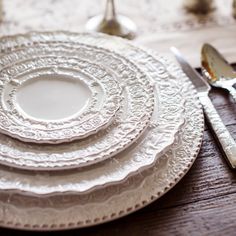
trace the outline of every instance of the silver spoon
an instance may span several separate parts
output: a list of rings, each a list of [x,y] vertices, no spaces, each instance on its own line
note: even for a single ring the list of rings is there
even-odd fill
[[[204,44],[202,48],[201,57],[202,62],[203,74],[208,80],[211,85],[216,87],[225,89],[231,94],[235,101],[236,101],[236,91],[234,87],[233,86],[236,82],[236,73],[232,67],[225,59],[214,47],[209,44]]]

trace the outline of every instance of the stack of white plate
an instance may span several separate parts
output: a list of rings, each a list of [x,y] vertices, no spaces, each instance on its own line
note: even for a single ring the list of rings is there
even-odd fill
[[[165,193],[178,182],[191,166],[197,156],[201,143],[203,131],[203,114],[192,85],[177,66],[161,57],[138,47],[125,40],[100,34],[77,34],[65,32],[36,32],[23,35],[4,37],[0,39],[0,174],[0,225],[7,227],[40,230],[46,230],[76,228],[97,224],[115,219],[132,212],[150,203]]]

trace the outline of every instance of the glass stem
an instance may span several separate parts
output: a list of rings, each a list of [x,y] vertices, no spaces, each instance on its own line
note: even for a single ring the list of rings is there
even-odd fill
[[[104,19],[108,21],[116,19],[116,14],[114,0],[107,0],[106,4],[105,15],[104,14]]]

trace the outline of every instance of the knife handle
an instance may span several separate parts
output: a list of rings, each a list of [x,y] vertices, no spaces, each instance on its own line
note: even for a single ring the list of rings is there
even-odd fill
[[[235,169],[236,167],[236,144],[233,138],[227,129],[216,110],[210,99],[207,95],[203,95],[205,96],[199,96],[199,98],[203,106],[204,112],[210,124],[212,129],[214,132],[215,136],[218,140],[223,152],[224,152],[226,159],[230,165],[231,168]]]

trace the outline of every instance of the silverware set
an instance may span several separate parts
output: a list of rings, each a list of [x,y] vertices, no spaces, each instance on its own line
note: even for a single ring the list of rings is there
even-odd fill
[[[220,53],[212,46],[208,44],[204,44],[202,48],[201,56],[202,62],[202,67],[203,77],[199,75],[199,73],[190,65],[176,48],[172,47],[171,50],[175,56],[183,71],[189,78],[195,87],[197,91],[198,96],[203,108],[204,112],[212,131],[218,142],[227,161],[231,168],[236,169],[236,144],[233,138],[227,129],[211,101],[208,95],[210,90],[211,90],[211,86],[226,89],[233,97],[236,101],[236,91],[233,86],[236,81],[236,74],[233,69]]]

